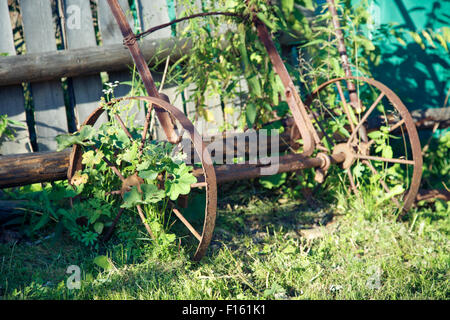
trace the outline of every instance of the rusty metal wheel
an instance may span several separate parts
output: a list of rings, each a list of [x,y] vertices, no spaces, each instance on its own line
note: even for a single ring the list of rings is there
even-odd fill
[[[319,149],[330,155],[345,154],[345,159],[340,165],[346,176],[344,180],[349,184],[351,190],[356,194],[362,187],[371,187],[371,194],[378,198],[379,202],[392,201],[400,210],[400,216],[410,209],[416,197],[420,183],[422,172],[422,158],[420,140],[412,118],[408,110],[396,94],[383,84],[372,79],[357,77],[344,77],[330,80],[318,87],[307,99],[306,103],[311,112],[314,124],[320,134],[321,142]],[[359,102],[351,103],[347,89],[349,82],[354,84]]]
[[[140,153],[145,144],[149,143],[147,135],[150,121],[151,108],[155,108],[159,112],[168,112],[179,129],[179,143],[175,145],[173,151],[190,153],[186,156],[190,158],[196,155],[195,159],[201,164],[198,168],[194,169],[195,174],[198,178],[198,182],[191,185],[191,189],[197,189],[204,190],[205,199],[204,214],[200,214],[203,223],[196,229],[182,213],[183,209],[178,207],[178,204],[169,201],[169,207],[176,218],[186,227],[193,239],[197,242],[196,250],[193,256],[193,260],[198,261],[204,256],[211,240],[215,224],[217,200],[217,188],[215,171],[208,151],[202,140],[202,138],[193,125],[181,111],[166,101],[158,98],[150,97],[124,97],[126,98],[114,99],[111,103],[131,102],[134,101],[143,102],[149,106],[143,130],[141,134],[137,137],[135,131],[132,135],[118,113],[114,114],[115,119],[130,140],[138,141],[140,146]],[[72,150],[68,172],[68,179],[70,184],[75,173],[83,168],[82,163],[83,150],[80,145],[75,145]],[[122,183],[122,189],[126,179],[133,175],[124,177],[116,165],[105,157],[102,157],[104,161],[120,180],[118,183]],[[92,113],[82,125],[94,125],[105,110],[102,105]],[[153,232],[150,227],[146,222],[145,213],[141,205],[137,205],[136,208],[141,220],[150,236],[154,238]],[[123,196],[123,190],[110,190],[109,193]],[[116,217],[115,223],[123,212],[121,208]],[[196,231],[200,227],[202,231]],[[99,150],[94,147],[94,151]],[[186,146],[188,150],[183,150]],[[141,180],[136,174],[136,178]],[[186,136],[185,140],[182,136]]]

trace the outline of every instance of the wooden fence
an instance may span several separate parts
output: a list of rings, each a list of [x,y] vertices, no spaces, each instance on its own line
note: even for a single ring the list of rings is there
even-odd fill
[[[35,151],[51,151],[57,148],[55,137],[59,134],[75,130],[98,105],[99,100],[104,94],[101,73],[106,71],[110,82],[119,81],[121,83],[115,90],[115,97],[128,95],[131,87],[123,82],[131,81],[132,73],[132,63],[126,48],[122,45],[123,40],[106,0],[19,0],[21,23],[26,50],[26,54],[16,55],[14,35],[18,32],[12,28],[11,20],[19,18],[7,7],[12,1],[0,0],[0,53],[4,53],[0,57],[0,113],[24,124],[25,128],[17,128],[15,141],[1,141],[0,154],[14,154]],[[169,9],[166,0],[135,0],[137,20],[133,17],[128,0],[118,0],[133,26],[139,23],[141,30],[169,21]],[[172,37],[170,27],[154,33],[147,37],[141,45],[147,59],[158,52],[158,47],[172,48],[178,39]],[[208,122],[200,117],[195,125],[201,133],[212,134],[223,122],[222,108],[219,97],[209,97],[206,101],[216,121]],[[176,88],[169,84],[162,91],[170,97],[172,104],[182,109],[183,105],[180,95],[176,95]],[[25,113],[25,101],[32,101],[33,112]],[[175,0],[175,15],[180,15],[184,8]],[[145,112],[138,110],[137,122],[143,122]],[[195,112],[193,104],[187,104],[188,117]],[[33,149],[30,140],[30,132],[34,134],[36,143]],[[157,128],[157,137],[162,138],[164,134]],[[201,10],[201,0],[196,0],[198,10]],[[62,50],[57,50],[57,40],[61,42]],[[160,80],[160,75],[155,74],[155,81]],[[27,123],[35,123],[30,127],[26,127]],[[188,89],[184,95],[190,95]]]

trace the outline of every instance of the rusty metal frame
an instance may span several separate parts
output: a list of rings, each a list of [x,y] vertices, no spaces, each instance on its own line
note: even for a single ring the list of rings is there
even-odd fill
[[[196,173],[200,178],[195,187],[206,187],[206,202],[205,217],[202,234],[198,233],[182,215],[180,211],[173,211],[199,241],[194,260],[199,260],[204,255],[212,237],[215,223],[217,200],[217,181],[221,182],[256,177],[260,168],[246,165],[235,165],[218,167],[220,175],[216,177],[216,170],[212,163],[210,154],[194,126],[180,110],[170,104],[167,97],[158,92],[149,69],[138,45],[137,38],[177,22],[196,17],[214,15],[237,16],[251,20],[257,31],[258,37],[265,47],[274,69],[279,76],[285,89],[286,100],[292,113],[294,122],[300,136],[303,140],[303,150],[301,154],[289,155],[280,160],[281,167],[280,172],[292,171],[307,168],[316,168],[319,175],[317,181],[322,182],[331,163],[344,165],[350,175],[349,167],[357,156],[367,160],[374,158],[364,153],[352,148],[357,132],[364,143],[369,143],[363,123],[366,118],[361,119],[356,127],[351,123],[352,135],[346,144],[338,145],[332,154],[320,153],[315,158],[311,157],[315,150],[324,151],[319,136],[321,130],[315,129],[308,105],[317,94],[330,84],[337,84],[339,93],[343,97],[343,92],[339,82],[345,80],[350,96],[350,104],[355,109],[362,107],[353,80],[366,82],[380,89],[382,93],[371,107],[372,109],[386,95],[404,119],[399,125],[405,124],[411,145],[414,161],[389,159],[414,165],[412,183],[405,198],[404,209],[410,209],[418,190],[421,176],[422,157],[419,138],[411,116],[398,97],[387,87],[372,79],[353,77],[348,58],[334,0],[327,0],[338,43],[338,50],[341,57],[346,77],[330,80],[319,87],[304,104],[290,76],[266,26],[257,16],[255,10],[251,9],[251,17],[245,17],[232,13],[220,12],[197,14],[154,27],[138,35],[134,34],[117,0],[107,0],[124,38],[124,44],[128,47],[146,89],[149,97],[132,97],[115,99],[111,103],[129,100],[134,100],[147,102],[148,108],[141,141],[141,151],[145,141],[149,126],[151,110],[154,108],[169,142],[176,144],[181,141],[172,118],[177,120],[188,133],[196,151],[199,155],[202,163],[202,173]],[[82,168],[81,160],[82,148],[76,144],[71,152],[68,176],[70,182],[76,171]],[[105,109],[101,105],[83,124],[92,126]],[[143,217],[142,210],[138,205],[138,211],[148,232],[153,235]],[[132,139],[119,115],[115,116],[128,136]],[[124,178],[111,163],[111,168],[123,182]],[[344,102],[344,110],[348,117],[347,104]],[[293,158],[297,165],[292,165]]]

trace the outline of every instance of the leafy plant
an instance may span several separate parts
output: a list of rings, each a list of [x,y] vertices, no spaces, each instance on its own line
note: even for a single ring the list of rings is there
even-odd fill
[[[450,131],[448,131],[437,138],[435,138],[430,141],[430,147],[424,155],[424,167],[423,178],[424,184],[427,189],[443,189],[450,190],[450,181],[449,177],[450,173]]]
[[[66,218],[65,227],[70,230],[73,237],[88,245],[94,243],[105,227],[111,223],[111,212],[118,206],[133,212],[137,204],[145,206],[146,219],[152,230],[159,235],[158,239],[164,245],[175,240],[175,235],[167,234],[169,224],[166,220],[165,215],[169,200],[174,201],[181,195],[187,195],[190,191],[190,185],[197,181],[191,172],[192,168],[187,166],[183,161],[183,156],[181,152],[175,154],[173,147],[169,142],[152,141],[141,146],[140,135],[142,127],[131,127],[130,133],[134,140],[130,139],[114,115],[124,113],[124,109],[130,108],[130,105],[107,104],[103,102],[111,120],[102,124],[97,130],[87,124],[78,133],[61,135],[57,137],[59,149],[63,149],[76,144],[82,147],[83,152],[82,159],[83,169],[77,172],[73,177],[71,183],[77,191],[78,197],[82,200],[70,211],[61,211],[62,215]],[[77,225],[76,220],[84,212],[91,212],[87,217],[87,223],[81,226]],[[126,179],[123,183],[111,169],[110,165],[114,165]],[[127,179],[134,179],[140,182],[126,185]],[[117,194],[122,194],[123,202],[119,199]],[[102,207],[100,203],[104,203],[106,207]],[[95,198],[87,200],[90,196]],[[113,194],[114,190],[120,191]]]
[[[0,139],[7,138],[5,139],[13,140],[14,138],[15,131],[14,127],[24,127],[26,126],[22,123],[18,121],[11,119],[6,115],[0,115]]]

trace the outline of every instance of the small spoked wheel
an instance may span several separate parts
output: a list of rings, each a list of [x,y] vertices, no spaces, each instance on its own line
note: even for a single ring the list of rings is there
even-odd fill
[[[171,150],[171,156],[194,167],[193,173],[197,181],[190,184],[191,191],[197,195],[197,199],[201,199],[202,203],[190,209],[202,212],[189,213],[197,223],[191,223],[189,215],[184,215],[187,200],[187,196],[180,195],[176,202],[166,198],[166,202],[170,217],[179,221],[185,228],[192,241],[187,241],[188,243],[197,242],[193,260],[198,261],[204,256],[211,240],[215,224],[217,200],[217,189],[215,171],[208,151],[202,141],[201,137],[193,125],[181,111],[166,101],[158,98],[148,97],[127,97],[111,101],[108,105],[113,105],[125,102],[129,103],[134,101],[143,102],[149,106],[143,130],[129,129],[121,117],[119,112],[109,113],[119,128],[122,139],[129,139],[132,145],[137,147],[139,153],[145,152],[147,145],[152,143],[148,138],[147,134],[150,122],[151,109],[155,108],[157,112],[168,112],[174,123],[175,129],[179,136],[179,141]],[[124,197],[124,193],[130,190],[130,186],[136,186],[139,190],[144,181],[137,169],[124,175],[122,169],[127,163],[118,165],[113,157],[103,156],[103,161],[115,175],[116,185],[121,190],[104,190],[112,196]],[[79,145],[74,145],[70,158],[70,163],[68,173],[68,179],[70,184],[76,172],[83,169],[83,148]],[[154,231],[148,223],[145,204],[136,204],[136,209],[149,235],[154,238]],[[94,125],[105,110],[105,106],[100,106],[87,119],[83,125]],[[163,190],[168,178],[160,174],[158,178],[158,188]],[[96,153],[100,151],[96,145],[87,147]],[[115,221],[116,222],[122,213],[123,207],[118,211]],[[117,146],[107,146],[111,148],[117,148]]]
[[[368,187],[379,203],[391,201],[399,208],[401,217],[413,205],[420,183],[422,171],[422,158],[420,140],[413,120],[408,110],[395,93],[381,83],[372,79],[357,77],[346,77],[331,80],[321,85],[308,97],[306,104],[310,110],[313,118],[313,122],[319,134],[321,141],[320,148],[336,158],[346,159],[339,164],[345,173],[344,180],[356,195],[361,189]],[[351,93],[358,98],[351,100],[350,94],[346,89],[350,81],[356,86],[356,92]]]

